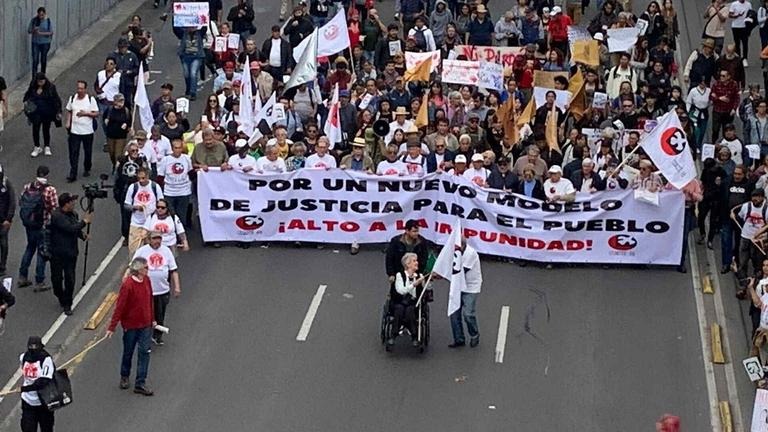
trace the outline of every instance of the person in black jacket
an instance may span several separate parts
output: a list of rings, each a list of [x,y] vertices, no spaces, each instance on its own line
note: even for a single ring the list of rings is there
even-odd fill
[[[113,105],[108,107],[104,113],[103,118],[105,126],[105,134],[107,141],[106,148],[109,154],[112,165],[114,171],[118,159],[124,152],[128,133],[132,125],[132,116],[129,108],[125,106],[125,97],[119,93],[114,96]]]
[[[516,175],[510,171],[509,166],[510,160],[506,157],[501,157],[497,162],[497,169],[493,169],[487,180],[488,185],[490,188],[508,191],[513,191],[517,189],[517,185],[519,181]]]
[[[44,151],[40,144],[40,131],[42,127],[45,155],[49,157],[52,153],[50,147],[51,138],[50,133],[51,124],[55,122],[57,126],[61,126],[62,102],[54,84],[49,81],[44,73],[41,72],[36,74],[23,98],[24,106],[24,111],[32,126],[32,134],[34,146],[31,156],[36,157]]]
[[[592,193],[598,191],[606,190],[606,182],[599,174],[594,171],[595,165],[594,161],[589,158],[584,158],[581,163],[581,170],[576,171],[571,175],[570,179],[576,191]],[[590,182],[586,190],[584,186],[586,182]]]
[[[247,4],[245,0],[238,0],[236,5],[231,8],[226,19],[231,23],[231,28],[232,32],[240,34],[240,41],[244,44],[247,38],[256,32],[256,29],[253,23],[255,16],[253,8]]]
[[[536,179],[534,166],[532,164],[528,164],[523,169],[523,178],[518,182],[514,192],[532,198],[543,200],[547,199],[544,191],[542,182]]]
[[[308,16],[303,13],[303,6],[299,6],[294,7],[293,15],[285,26],[284,34],[288,37],[291,49],[292,49],[299,45],[301,41],[312,33],[314,29],[314,25]]]
[[[78,196],[66,192],[59,195],[59,208],[53,211],[48,229],[50,230],[51,278],[53,290],[58,299],[63,311],[67,316],[72,314],[71,308],[75,282],[75,272],[78,254],[78,238],[87,242],[88,236],[81,230],[91,223],[92,213],[86,213],[81,222],[74,209],[77,202]]]
[[[40,336],[29,336],[27,344],[27,351],[20,356],[20,364],[22,375],[21,397],[22,401],[21,430],[25,432],[31,431],[35,432],[39,429],[44,432],[52,432],[54,425],[54,412],[45,407],[39,397],[38,391],[43,390],[53,377],[56,368],[49,353],[44,350],[44,345]]]
[[[16,207],[16,201],[17,197],[10,181],[6,177],[2,166],[0,166],[0,276],[6,275],[6,268],[8,253],[8,238]]]
[[[291,73],[293,63],[292,46],[281,37],[281,27],[276,25],[271,28],[271,37],[263,42],[261,53],[261,58],[266,62],[267,66],[265,69],[273,78],[277,82],[282,82],[282,75]]]
[[[715,235],[720,229],[720,219],[723,195],[722,191],[727,185],[728,176],[725,170],[720,166],[716,162],[713,158],[707,158],[703,163],[703,168],[700,177],[702,183],[703,195],[703,199],[698,204],[698,224],[700,237],[697,244],[703,244],[706,236],[707,246],[709,249],[713,249],[713,242]],[[706,218],[708,213],[710,215],[709,222],[709,232],[706,231]]]
[[[396,236],[391,239],[386,250],[386,271],[390,284],[394,282],[396,273],[404,271],[401,261],[403,256],[408,252],[416,253],[419,265],[418,272],[422,274],[425,273],[429,256],[429,241],[420,235],[418,221],[413,219],[406,221],[404,233]]]
[[[2,335],[4,331],[4,323],[6,316],[7,310],[15,304],[15,296],[9,291],[2,286],[0,286],[0,335]]]
[[[120,207],[121,215],[121,234],[124,239],[123,246],[128,246],[129,231],[131,212],[124,209],[123,206],[125,199],[125,195],[130,185],[138,181],[138,172],[140,168],[150,169],[149,165],[145,157],[140,153],[136,142],[131,142],[127,147],[126,154],[120,157],[116,170],[116,177],[113,192],[113,197]]]

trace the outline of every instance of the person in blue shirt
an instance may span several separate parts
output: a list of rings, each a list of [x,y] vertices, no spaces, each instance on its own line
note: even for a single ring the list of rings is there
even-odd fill
[[[487,17],[487,8],[481,4],[477,6],[476,13],[476,18],[470,21],[467,28],[466,39],[468,45],[485,46],[491,46],[495,30],[493,22]]]
[[[535,176],[534,165],[529,164],[523,168],[523,178],[516,184],[514,192],[518,194],[524,195],[527,197],[541,200],[545,200],[546,196],[544,191],[543,184]]]
[[[32,35],[31,42],[32,64],[32,75],[34,76],[38,71],[38,64],[40,67],[40,72],[45,73],[47,66],[47,56],[51,45],[53,33],[53,26],[52,21],[48,18],[44,7],[38,7],[36,16],[32,18],[28,26],[28,33]]]

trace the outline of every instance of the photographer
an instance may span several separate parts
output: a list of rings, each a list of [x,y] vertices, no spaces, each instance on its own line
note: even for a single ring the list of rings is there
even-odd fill
[[[92,221],[92,213],[86,213],[81,221],[75,211],[75,205],[79,196],[64,192],[59,197],[59,208],[53,211],[49,227],[50,232],[51,274],[51,279],[54,293],[57,297],[64,313],[68,316],[72,314],[71,308],[75,282],[75,270],[79,253],[78,244],[78,238],[84,241],[88,240],[88,236],[82,231]]]

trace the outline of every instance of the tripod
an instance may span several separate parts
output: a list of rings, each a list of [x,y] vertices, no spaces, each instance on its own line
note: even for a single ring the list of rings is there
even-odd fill
[[[83,267],[81,288],[85,286],[86,282],[87,270],[87,266],[89,250],[90,234],[92,222],[91,223],[86,224],[86,236],[84,254],[84,260]],[[93,213],[94,209],[94,199],[85,195],[81,200],[80,204],[82,209],[89,213]],[[83,200],[87,200],[86,206],[83,206]]]

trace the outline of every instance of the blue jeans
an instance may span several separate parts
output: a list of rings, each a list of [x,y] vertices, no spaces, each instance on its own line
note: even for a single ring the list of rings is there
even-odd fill
[[[28,270],[31,264],[34,255],[37,253],[37,261],[35,271],[35,282],[39,284],[44,282],[45,278],[45,273],[46,263],[41,254],[41,250],[43,243],[43,232],[41,228],[37,229],[25,227],[27,243],[21,262],[19,270],[19,276],[27,280],[28,276]]]
[[[733,260],[734,254],[734,250],[738,250],[740,237],[740,229],[729,219],[723,223],[720,234],[721,238],[721,244],[722,266],[730,266]]]
[[[199,72],[203,59],[195,57],[185,56],[180,57],[186,89],[185,95],[194,96],[196,97],[197,91],[197,84]]]
[[[461,292],[461,305],[459,309],[450,315],[450,320],[454,342],[461,343],[465,341],[462,320],[462,315],[467,327],[467,331],[471,339],[479,338],[479,334],[475,310],[478,293],[467,293]]]
[[[179,219],[184,226],[188,225],[188,219],[187,221],[188,214],[187,210],[188,210],[190,200],[190,196],[165,196],[166,201],[170,211],[171,211],[179,217]]]
[[[38,70],[38,66],[40,66],[40,72],[45,73],[47,66],[47,56],[50,49],[50,43],[43,44],[31,43],[32,65],[32,75],[36,74]]]
[[[123,339],[123,353],[121,365],[120,376],[126,378],[130,376],[133,354],[138,344],[138,352],[137,371],[135,383],[136,387],[144,386],[148,373],[150,358],[150,347],[152,332],[152,327],[147,327],[139,329],[124,330]]]

